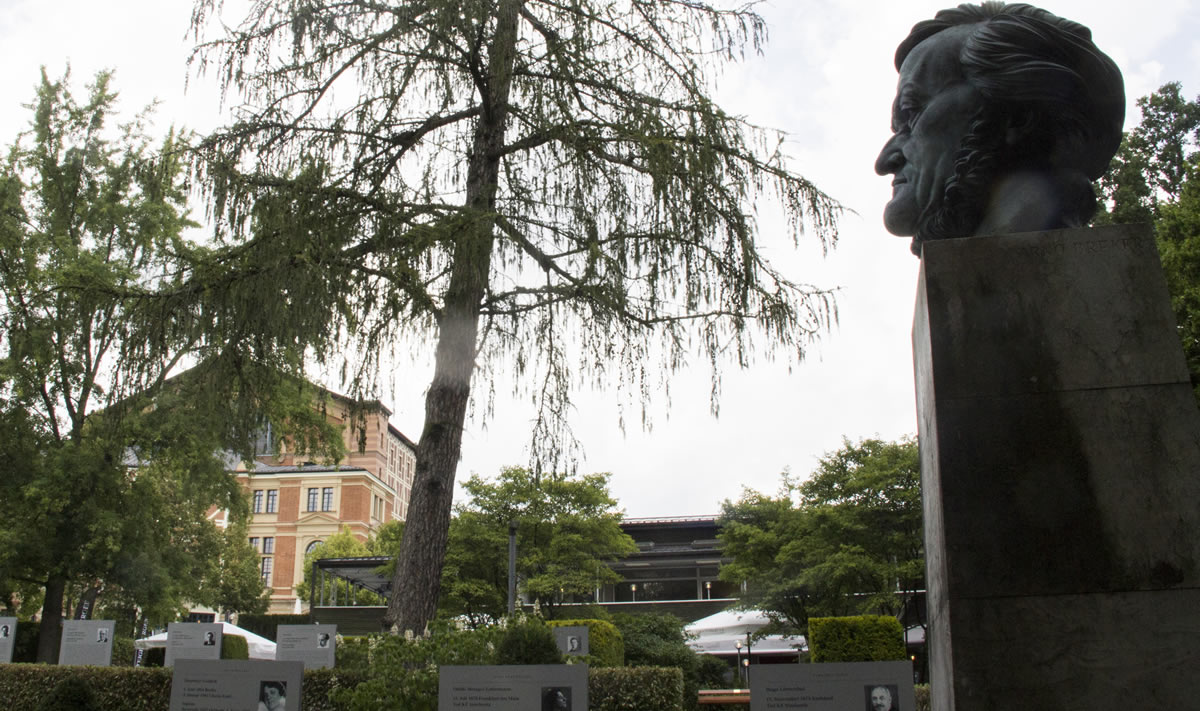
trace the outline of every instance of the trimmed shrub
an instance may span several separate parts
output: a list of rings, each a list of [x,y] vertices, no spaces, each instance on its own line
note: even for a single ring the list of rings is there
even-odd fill
[[[220,659],[237,660],[242,660],[249,659],[249,648],[247,639],[244,636],[232,634],[222,635],[222,645],[220,655]]]
[[[808,623],[808,640],[812,662],[856,662],[904,660],[908,658],[904,643],[903,628],[895,617],[866,615],[849,617],[809,618]]]
[[[497,663],[502,665],[557,664],[563,663],[563,656],[559,650],[552,629],[540,620],[533,617],[525,621],[509,625],[496,650]]]
[[[916,711],[931,711],[931,705],[930,688],[929,684],[918,684],[914,686],[915,702],[915,707]]]
[[[273,641],[277,641],[277,625],[304,625],[313,623],[309,614],[255,614],[243,613],[238,615],[237,626]]]
[[[621,633],[615,625],[608,621],[596,619],[575,619],[571,620],[549,620],[547,624],[552,630],[557,627],[586,626],[588,631],[589,654],[576,659],[580,662],[585,663],[592,667],[603,667],[622,666],[624,662],[624,641]]]
[[[152,668],[163,667],[165,664],[165,647],[155,647],[145,650],[142,660],[142,666]]]
[[[38,711],[101,711],[95,693],[89,683],[83,678],[76,676],[68,676],[58,681],[47,695],[41,699],[38,705]]]
[[[589,670],[589,710],[594,711],[682,711],[684,707],[684,682],[682,670],[675,668],[651,667],[616,667]]]
[[[132,667],[136,649],[134,645],[134,640],[126,637],[115,637],[113,641],[111,662],[112,666],[127,667]]]
[[[87,685],[94,696],[95,705],[90,707],[107,711],[164,711],[168,708],[171,679],[171,669],[139,669],[115,667],[59,666],[24,664],[0,665],[0,695],[8,711],[41,711],[43,700],[55,693],[55,688],[69,680]],[[49,707],[55,709],[73,709],[77,707],[69,704]]]
[[[620,613],[613,616],[613,620],[620,630],[624,640],[626,665],[637,667],[677,667],[682,671],[684,683],[684,709],[698,709],[698,690],[707,686],[707,681],[701,682],[701,656],[688,646],[684,620],[670,614],[654,613],[628,614]]]
[[[339,711],[344,708],[333,701],[334,692],[342,690],[353,689],[366,678],[366,674],[347,673],[332,669],[314,669],[305,671],[302,692],[302,708],[306,711]]]

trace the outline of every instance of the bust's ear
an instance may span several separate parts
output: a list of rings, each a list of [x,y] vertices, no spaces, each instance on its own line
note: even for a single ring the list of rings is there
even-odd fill
[[[1032,137],[1044,130],[1044,127],[1039,125],[1035,112],[1027,109],[1019,109],[1009,114],[1005,134],[1006,145],[1010,148],[1027,145]]]

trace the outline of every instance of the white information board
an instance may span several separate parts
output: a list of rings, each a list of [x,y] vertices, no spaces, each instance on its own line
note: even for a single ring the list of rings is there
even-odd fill
[[[589,628],[585,626],[554,627],[554,632],[559,651],[566,655],[581,656],[589,655]]]
[[[204,660],[181,658],[176,661],[173,672],[169,711],[300,711],[303,663],[294,661],[238,660]]]
[[[0,663],[11,663],[14,651],[17,627],[17,617],[0,617]]]
[[[749,667],[751,711],[915,711],[912,665],[908,660],[889,662],[781,664],[753,665]]]
[[[169,623],[164,666],[173,667],[176,660],[189,659],[219,660],[222,640],[222,625],[218,623]]]
[[[588,711],[588,665],[584,664],[566,665],[458,666],[444,666],[440,668],[438,711]]]
[[[116,622],[109,620],[65,620],[63,624],[58,664],[63,665],[84,665],[107,666],[111,664],[113,637]]]
[[[333,668],[335,661],[336,625],[320,624],[322,625],[278,625],[276,637],[276,660],[299,661],[304,663],[306,669]]]

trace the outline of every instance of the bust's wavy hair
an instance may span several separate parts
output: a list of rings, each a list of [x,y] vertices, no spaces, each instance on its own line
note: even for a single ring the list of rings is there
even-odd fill
[[[997,176],[1011,169],[1027,169],[1046,173],[1058,188],[1062,210],[1055,226],[1082,226],[1096,213],[1096,199],[1090,182],[1102,176],[1121,141],[1125,107],[1123,79],[1115,63],[1094,45],[1089,28],[1030,5],[987,2],[980,5],[965,4],[938,12],[933,19],[917,23],[895,52],[895,65],[898,71],[909,53],[921,42],[948,28],[975,24],[965,41],[959,57],[968,80],[985,99],[973,119],[956,158],[955,175],[948,183],[941,211],[914,238],[914,252],[919,252],[918,241],[970,235],[981,220],[989,189]],[[1016,145],[1007,145],[1006,128],[1013,125],[1023,126],[1023,139]]]

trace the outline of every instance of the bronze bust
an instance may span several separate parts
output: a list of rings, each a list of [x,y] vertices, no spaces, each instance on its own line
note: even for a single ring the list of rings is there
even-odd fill
[[[900,79],[892,113],[892,136],[878,156],[874,169],[881,175],[893,175],[893,196],[883,211],[885,227],[893,234],[913,237],[912,251],[919,256],[926,240],[1085,226],[1097,208],[1092,182],[1104,173],[1121,140],[1125,106],[1123,79],[1114,62],[1093,44],[1090,29],[1029,5],[988,2],[981,5],[962,4],[915,25],[894,56]]]

